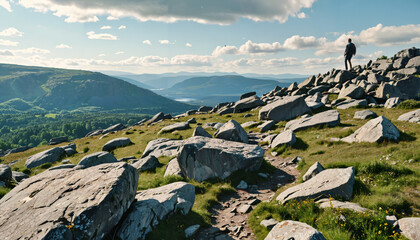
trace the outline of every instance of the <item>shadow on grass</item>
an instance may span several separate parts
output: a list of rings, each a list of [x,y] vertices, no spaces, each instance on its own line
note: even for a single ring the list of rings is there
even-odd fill
[[[410,133],[400,132],[400,141],[409,142],[414,141],[418,138],[415,137],[415,133]]]
[[[309,146],[308,144],[304,142],[301,138],[296,138],[296,140],[295,145],[294,143],[292,147],[295,149],[302,150],[306,150]]]

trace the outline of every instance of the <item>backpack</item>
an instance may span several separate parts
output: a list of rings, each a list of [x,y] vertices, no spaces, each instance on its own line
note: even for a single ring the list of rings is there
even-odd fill
[[[352,43],[351,42],[349,50],[349,54],[352,56],[356,54],[356,48],[354,44]]]

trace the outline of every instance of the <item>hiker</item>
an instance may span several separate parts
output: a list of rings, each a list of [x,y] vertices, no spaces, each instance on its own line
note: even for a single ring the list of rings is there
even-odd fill
[[[352,68],[351,60],[352,56],[356,54],[356,49],[355,45],[350,41],[352,41],[350,37],[348,40],[348,44],[346,46],[345,53],[344,51],[345,61],[345,69],[348,70],[347,63],[348,60],[350,67],[351,70]]]

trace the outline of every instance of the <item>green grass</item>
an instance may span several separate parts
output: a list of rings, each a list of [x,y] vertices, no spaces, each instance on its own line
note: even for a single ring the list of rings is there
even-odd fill
[[[0,187],[0,198],[1,198],[8,193],[11,189],[9,188],[4,187]]]
[[[415,109],[420,108],[420,101],[412,100],[406,100],[402,102],[396,107],[399,109]]]

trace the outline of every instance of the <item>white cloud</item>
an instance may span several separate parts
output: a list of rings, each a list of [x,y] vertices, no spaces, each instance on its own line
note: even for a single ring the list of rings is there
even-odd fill
[[[72,48],[68,45],[64,44],[60,44],[56,46],[56,48],[61,49],[70,49]]]
[[[188,43],[186,43],[185,46],[188,47],[192,47],[192,44]]]
[[[14,56],[14,54],[9,50],[0,50],[0,56]]]
[[[0,7],[2,7],[8,11],[8,12],[12,12],[11,6],[10,5],[8,1],[6,0],[0,0]]]
[[[296,15],[299,19],[301,19],[307,18],[307,15],[303,12],[301,12]]]
[[[96,33],[93,31],[91,31],[86,33],[89,39],[94,39],[111,40],[117,40],[117,37],[111,34],[100,33]]]
[[[119,51],[119,52],[114,53],[117,55],[125,54],[124,53],[123,51]]]
[[[124,29],[126,29],[126,26],[124,25],[120,25],[118,28],[119,30]]]
[[[114,16],[109,16],[108,15],[107,20],[112,21],[119,20],[119,18]]]
[[[316,48],[323,45],[328,40],[325,38],[321,38],[317,39],[317,38],[313,36],[304,37],[297,35],[295,35],[291,37],[287,39],[286,39],[283,45],[284,48],[295,50],[297,49]]]
[[[23,32],[21,32],[15,28],[13,27],[9,27],[11,28],[8,28],[0,32],[0,36],[13,37],[21,37],[23,36]]]
[[[141,21],[147,21],[151,20],[155,21],[172,22],[182,20],[193,21],[201,23],[226,24],[231,24],[235,22],[240,18],[246,18],[255,21],[277,21],[281,23],[286,22],[289,16],[294,16],[304,8],[310,8],[315,0],[251,0],[198,1],[194,0],[160,1],[140,0],[136,1],[128,0],[91,0],[87,1],[73,0],[20,0],[18,3],[27,8],[32,8],[38,11],[44,12],[51,11],[58,17],[67,17],[65,22],[81,22],[98,21],[97,15],[109,15],[114,18],[127,17],[134,17]]]
[[[100,54],[97,56],[102,57],[106,56],[106,54],[102,54],[104,53]]]
[[[170,42],[169,40],[159,40],[159,43],[163,45],[167,45],[171,43]]]
[[[151,41],[149,40],[145,40],[143,41],[142,42],[142,43],[148,45],[152,45]]]
[[[212,55],[215,56],[220,56],[226,54],[231,54],[235,55],[242,54],[242,55],[249,54],[258,54],[275,53],[284,50],[283,46],[278,42],[270,43],[254,43],[250,40],[249,40],[244,44],[239,47],[240,48],[233,46],[217,46],[215,50],[213,51]]]
[[[17,54],[47,54],[51,52],[49,50],[38,48],[32,47],[30,48],[14,50],[10,50],[16,55]]]
[[[103,26],[99,29],[104,30],[110,29],[113,27],[109,26]]]
[[[8,40],[0,39],[0,45],[3,46],[16,46],[20,43],[18,42]]]

